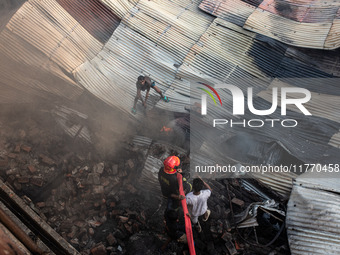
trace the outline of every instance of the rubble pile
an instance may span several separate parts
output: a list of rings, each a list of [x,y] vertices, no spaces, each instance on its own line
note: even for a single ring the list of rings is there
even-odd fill
[[[135,186],[137,169],[143,162],[143,157],[136,152],[128,149],[128,145],[113,157],[105,159],[96,153],[95,148],[79,140],[73,140],[54,124],[53,119],[46,119],[51,115],[39,114],[33,117],[24,115],[20,121],[14,118],[1,123],[1,134],[0,175],[4,182],[25,200],[43,219],[76,248],[86,254],[105,254],[118,251],[124,251],[129,236],[145,228],[146,218],[143,205],[139,211],[138,205],[143,203],[138,201],[139,192]],[[40,127],[40,121],[46,122]]]
[[[102,156],[94,147],[79,139],[73,139],[60,128],[45,113],[37,116],[24,115],[1,122],[0,155],[0,178],[31,206],[45,221],[78,250],[83,254],[101,255],[110,254],[168,254],[179,253],[186,250],[185,245],[172,241],[164,252],[160,253],[159,249],[167,238],[164,228],[163,216],[167,202],[160,196],[157,178],[152,180],[162,163],[162,158],[170,154],[181,156],[185,178],[192,180],[188,171],[189,159],[183,149],[167,146],[167,142],[155,143],[151,139],[140,137],[128,142],[119,150],[114,150],[115,154]],[[285,232],[280,232],[283,220],[281,197],[255,180],[245,179],[220,179],[218,180],[206,180],[213,189],[212,195],[208,200],[211,216],[207,222],[200,221],[203,230],[200,234],[193,228],[196,252],[199,254],[289,254]],[[275,201],[274,209],[267,206],[268,201]],[[144,176],[152,168],[154,172]]]
[[[143,211],[136,211],[138,204],[124,201],[126,197],[138,197],[137,189],[132,184],[136,179],[134,175],[137,164],[138,157],[131,157],[130,159],[110,162],[106,161],[92,164],[93,160],[71,153],[64,155],[63,160],[58,162],[53,159],[54,155],[35,154],[34,148],[27,145],[15,146],[8,144],[8,150],[3,152],[2,169],[6,169],[2,175],[4,182],[19,194],[23,195],[26,202],[52,227],[75,247],[87,254],[103,254],[103,246],[105,251],[123,251],[128,237],[144,228],[146,223],[146,217]],[[31,149],[27,153],[27,148]],[[104,224],[108,225],[103,228]]]

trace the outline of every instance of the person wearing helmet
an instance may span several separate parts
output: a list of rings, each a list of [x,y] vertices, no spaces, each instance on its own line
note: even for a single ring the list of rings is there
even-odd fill
[[[180,164],[180,159],[175,156],[171,156],[167,158],[163,161],[164,167],[161,168],[158,173],[158,179],[161,187],[162,195],[168,199],[167,210],[176,209],[179,207],[179,201],[183,200],[185,197],[179,194],[179,189],[177,177],[176,173],[182,173],[182,169],[179,168]]]
[[[149,94],[150,88],[152,88],[162,97],[160,98],[166,102],[170,101],[169,100],[165,95],[164,97],[161,91],[155,84],[155,82],[150,79],[150,77],[140,75],[142,76],[139,76],[136,83],[137,93],[137,94],[134,101],[134,105],[131,111],[134,114],[136,114],[136,106],[139,99],[141,100],[144,107],[146,108],[146,104]],[[143,98],[141,94],[141,91],[145,91],[146,90],[145,100],[143,100]]]

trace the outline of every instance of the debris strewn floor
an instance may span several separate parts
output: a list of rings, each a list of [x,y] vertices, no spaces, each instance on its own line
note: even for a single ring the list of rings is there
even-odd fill
[[[167,238],[164,230],[163,215],[165,208],[165,202],[157,192],[157,180],[152,184],[144,182],[143,171],[148,171],[148,159],[152,158],[156,161],[171,154],[177,154],[184,160],[186,150],[171,145],[166,141],[169,134],[160,134],[164,139],[158,142],[146,137],[136,137],[110,155],[101,155],[95,147],[79,136],[76,140],[66,132],[62,125],[57,125],[53,111],[38,111],[31,115],[25,114],[20,108],[21,115],[1,122],[1,158],[0,162],[1,178],[10,187],[55,230],[79,251],[83,254],[156,254]],[[197,254],[289,254],[285,231],[276,237],[284,217],[263,207],[257,210],[255,224],[240,228],[239,224],[249,217],[248,212],[253,203],[264,203],[269,198],[275,200],[283,210],[282,198],[273,191],[254,180],[223,179],[207,181],[213,189],[213,195],[208,201],[208,205],[212,212],[209,220],[201,224],[204,231],[199,234],[194,230],[195,245]],[[185,246],[172,241],[163,253],[168,254],[179,253],[186,250]],[[189,179],[189,174],[184,166],[185,174]],[[152,166],[158,171],[157,164]]]

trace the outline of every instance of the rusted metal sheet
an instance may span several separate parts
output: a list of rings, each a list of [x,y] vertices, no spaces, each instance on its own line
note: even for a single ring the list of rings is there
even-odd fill
[[[7,186],[0,180],[0,185],[1,201],[6,204],[10,205],[13,211],[11,212],[14,214],[22,221],[23,221],[26,225],[28,221],[30,226],[34,227],[35,231],[39,231],[40,237],[43,240],[49,245],[51,250],[57,254],[73,255],[77,255],[79,254],[75,248],[68,243],[53,229],[44,221],[25,203]]]
[[[336,16],[338,9],[339,5],[325,2],[317,1],[313,0],[295,1],[290,0],[286,1],[278,0],[264,0],[258,7],[261,9],[288,19],[304,23],[331,23]]]
[[[340,28],[339,19],[339,4],[335,2],[309,1],[311,0],[299,1],[292,1],[270,0],[261,1],[258,5],[254,4],[250,4],[246,1],[236,0],[227,1],[221,0],[204,0],[200,5],[201,9],[213,15],[238,25],[246,29],[275,39],[289,45],[308,48],[321,49],[335,49],[340,47],[340,41],[339,32]]]
[[[13,235],[4,225],[0,223],[0,249],[4,254],[13,255],[30,255],[31,253],[30,251],[26,249],[24,245],[18,240]]]

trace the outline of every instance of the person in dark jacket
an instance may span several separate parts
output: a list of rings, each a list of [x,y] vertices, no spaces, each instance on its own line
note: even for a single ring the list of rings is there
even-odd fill
[[[185,197],[179,194],[179,189],[177,177],[177,172],[182,174],[182,169],[179,168],[180,163],[180,159],[175,156],[171,156],[167,158],[163,161],[164,167],[160,168],[160,169],[158,173],[158,179],[161,187],[162,195],[168,199],[167,210],[176,209],[179,207],[179,201],[183,200]]]

